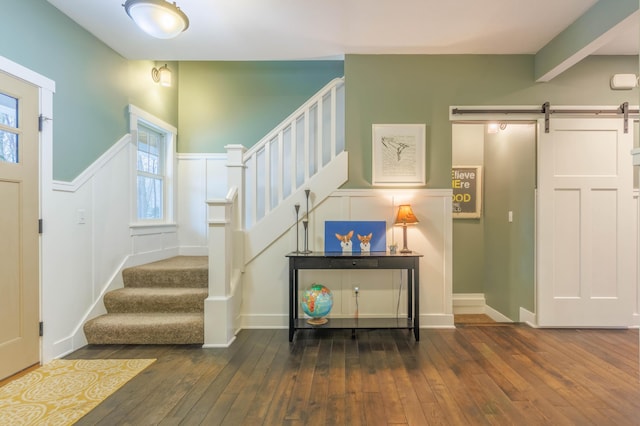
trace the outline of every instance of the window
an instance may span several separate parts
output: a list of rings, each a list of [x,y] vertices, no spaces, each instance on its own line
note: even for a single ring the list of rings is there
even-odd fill
[[[18,163],[18,114],[18,99],[11,97],[0,92],[0,162]]]
[[[164,186],[164,163],[165,159],[164,150],[164,135],[158,131],[139,122],[138,126],[137,151],[137,220],[164,220],[163,196]]]
[[[134,178],[132,194],[136,194],[133,202],[132,215],[133,227],[142,227],[162,225],[174,225],[174,183],[173,178],[176,129],[169,125],[134,106],[130,104],[130,123],[132,139],[132,156],[135,160],[134,171]]]

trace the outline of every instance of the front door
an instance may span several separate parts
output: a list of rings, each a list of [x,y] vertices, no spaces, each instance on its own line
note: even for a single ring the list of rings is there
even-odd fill
[[[0,379],[7,377],[40,361],[39,336],[39,238],[38,227],[39,205],[39,138],[37,125],[39,107],[38,88],[0,71]]]
[[[635,294],[634,271],[634,210],[632,188],[632,163],[630,155],[633,137],[632,132],[624,134],[622,119],[591,118],[587,119],[551,118],[549,133],[545,133],[540,122],[538,145],[537,252],[537,313],[539,326],[580,327],[625,327],[632,324]]]

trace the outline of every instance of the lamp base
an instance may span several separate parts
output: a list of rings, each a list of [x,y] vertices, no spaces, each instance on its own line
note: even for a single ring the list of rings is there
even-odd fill
[[[413,252],[407,248],[407,227],[406,222],[403,226],[403,247],[400,251],[401,254],[407,254]]]

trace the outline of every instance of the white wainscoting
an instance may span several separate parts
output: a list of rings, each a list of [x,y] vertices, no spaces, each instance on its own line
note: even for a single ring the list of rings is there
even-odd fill
[[[207,255],[206,199],[224,198],[227,186],[226,154],[178,154],[178,233],[173,230],[133,236],[129,228],[130,195],[129,188],[130,161],[129,138],[127,134],[73,182],[55,182],[43,175],[42,298],[42,316],[44,323],[43,362],[62,356],[86,344],[82,327],[86,320],[103,312],[102,295],[108,290],[122,286],[121,269],[177,255]],[[423,327],[453,327],[452,263],[451,252],[451,190],[337,190],[310,214],[310,249],[323,250],[325,220],[387,220],[387,240],[402,243],[402,229],[391,226],[397,204],[411,202],[420,223],[408,230],[409,248],[426,255],[421,260],[421,323]],[[290,230],[248,264],[244,276],[242,328],[287,328],[288,270],[285,254],[296,248],[293,211]],[[333,289],[335,300],[332,316],[352,316],[355,308],[352,286],[360,286],[359,315],[393,315],[405,312],[406,280],[399,272],[343,271],[301,273],[301,285],[319,281]],[[83,211],[85,224],[78,223],[79,211]],[[531,313],[527,321],[535,325],[535,314]],[[640,307],[640,292],[637,298]]]
[[[51,181],[50,176],[43,176],[43,217],[44,231],[42,237],[42,316],[44,324],[43,349],[42,362],[60,357],[85,345],[86,341],[82,328],[86,320],[103,313],[102,295],[108,290],[122,286],[121,272],[123,268],[166,258],[179,254],[179,244],[175,227],[161,227],[153,232],[135,233],[130,230],[130,203],[132,198],[130,181],[131,163],[135,150],[130,143],[130,135],[125,135],[78,177],[72,182]]]
[[[208,246],[207,200],[222,199],[227,195],[227,153],[222,154],[178,154],[177,158],[178,182],[177,190],[178,204],[178,237],[181,248],[181,253],[187,255],[208,255]]]
[[[324,221],[329,220],[383,220],[387,222],[387,242],[395,241],[402,245],[402,230],[392,225],[398,204],[410,203],[420,223],[408,229],[408,244],[409,248],[424,255],[420,263],[420,319],[422,327],[453,327],[452,288],[452,250],[451,189],[398,190],[337,190],[310,213],[309,249],[322,252],[324,244]],[[243,313],[243,328],[283,328],[288,326],[288,263],[285,255],[296,248],[295,215],[292,211],[291,229],[247,265],[244,276]],[[352,316],[355,312],[354,285],[359,287],[359,316],[392,316],[406,314],[406,277],[404,272],[387,270],[383,271],[360,270],[356,271],[304,271],[299,274],[301,289],[315,282],[323,283],[333,291],[334,305],[330,316]]]

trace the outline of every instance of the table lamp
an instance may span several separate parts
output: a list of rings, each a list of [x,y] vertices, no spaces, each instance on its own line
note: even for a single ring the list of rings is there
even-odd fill
[[[408,249],[407,244],[407,224],[414,224],[419,223],[411,208],[409,204],[399,205],[398,211],[395,222],[395,225],[403,225],[403,247],[400,251],[400,253],[411,253],[412,251]]]

